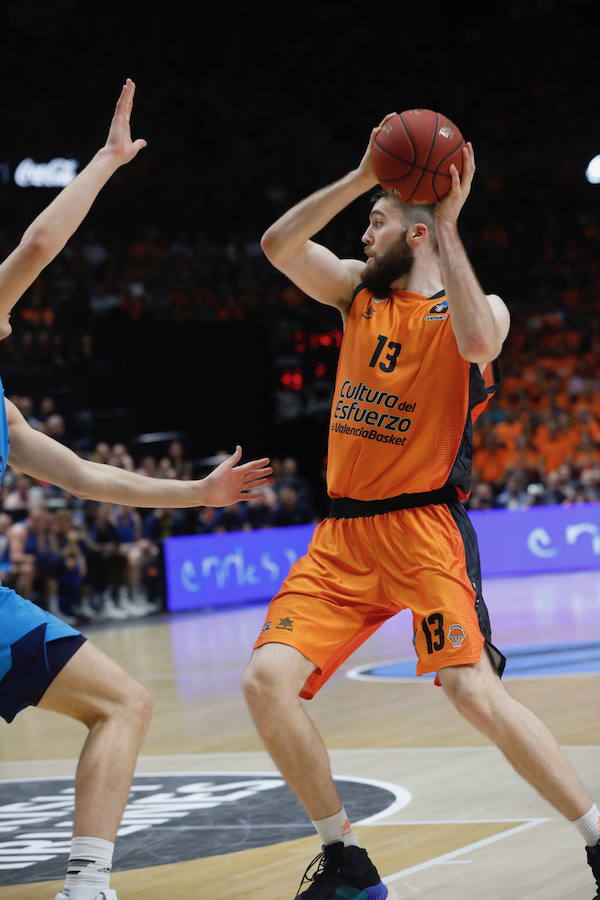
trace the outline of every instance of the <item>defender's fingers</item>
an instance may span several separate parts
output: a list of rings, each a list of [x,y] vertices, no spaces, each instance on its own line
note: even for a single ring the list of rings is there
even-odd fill
[[[240,445],[236,445],[236,448],[234,452],[228,459],[224,461],[224,465],[232,469],[241,458],[242,454],[242,449]]]
[[[245,472],[249,470],[267,467],[270,461],[270,458],[263,458],[258,460],[253,460],[238,467],[238,471]]]
[[[249,481],[244,483],[244,490],[252,490],[265,485],[268,484],[269,479],[266,478],[262,479]]]
[[[135,93],[136,87],[135,83],[129,78],[126,79],[127,94],[127,98],[126,113],[129,118],[132,110],[134,97]]]
[[[125,83],[123,86],[115,107],[115,116],[123,114],[123,110],[127,92],[127,86]]]

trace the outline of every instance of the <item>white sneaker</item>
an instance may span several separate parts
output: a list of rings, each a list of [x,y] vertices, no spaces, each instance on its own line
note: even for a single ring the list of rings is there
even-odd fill
[[[148,614],[145,604],[139,602],[136,595],[132,596],[127,588],[120,588],[118,606],[125,611],[132,617],[142,617]]]
[[[50,597],[47,604],[47,608],[50,613],[67,624],[72,626],[77,624],[77,618],[64,613],[60,607],[59,601],[57,597]]]
[[[156,601],[151,601],[147,598],[146,594],[140,591],[133,594],[132,599],[129,601],[132,609],[136,611],[134,614],[140,616],[147,616],[157,612],[160,608],[160,603]]]
[[[108,591],[106,591],[103,596],[103,603],[102,612],[108,619],[117,620],[124,620],[129,618],[129,614],[116,603],[112,597],[112,594]]]
[[[78,608],[78,612],[81,617],[88,620],[89,623],[98,623],[105,620],[105,616],[101,613],[100,604],[95,608],[91,604],[89,597],[86,596],[81,602]]]
[[[96,897],[95,900],[118,900],[117,892],[109,888],[109,890],[100,892]],[[70,894],[66,894],[63,892],[61,892],[56,895],[55,900],[70,900]]]

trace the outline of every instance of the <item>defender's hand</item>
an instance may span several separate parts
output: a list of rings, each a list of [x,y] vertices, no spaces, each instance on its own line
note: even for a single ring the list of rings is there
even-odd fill
[[[258,497],[260,492],[251,492],[266,483],[273,470],[269,466],[270,458],[264,458],[252,461],[240,466],[236,466],[242,455],[242,449],[238,444],[234,453],[200,482],[200,495],[199,504],[207,506],[221,507]]]
[[[437,221],[456,224],[460,212],[470,192],[475,170],[474,154],[472,145],[469,141],[463,148],[463,167],[462,176],[459,175],[455,165],[450,165],[450,173],[452,177],[452,186],[450,191],[442,200],[437,202],[435,206],[435,216]]]
[[[135,83],[128,77],[117,102],[104,150],[110,153],[114,158],[118,167],[131,161],[141,149],[147,146],[147,142],[143,139],[132,140],[130,130],[130,119],[135,91]]]

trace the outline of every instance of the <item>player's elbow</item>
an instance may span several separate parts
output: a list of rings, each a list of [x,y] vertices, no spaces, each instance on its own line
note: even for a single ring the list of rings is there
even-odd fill
[[[481,364],[485,364],[497,358],[500,352],[500,348],[493,342],[483,339],[476,338],[459,344],[458,348],[462,357],[471,363]]]
[[[267,258],[274,266],[283,261],[283,242],[278,228],[274,225],[269,228],[262,236],[260,243],[261,248]]]
[[[18,250],[21,255],[27,259],[30,264],[40,266],[50,257],[50,244],[49,237],[43,229],[37,229],[22,239],[19,245]]]

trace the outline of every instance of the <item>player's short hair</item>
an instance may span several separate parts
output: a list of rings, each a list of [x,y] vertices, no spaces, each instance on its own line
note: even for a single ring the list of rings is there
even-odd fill
[[[379,200],[384,199],[401,210],[404,224],[408,228],[417,223],[422,223],[428,226],[431,244],[434,254],[438,255],[439,249],[437,238],[433,205],[418,205],[405,203],[400,201],[392,195],[380,190],[373,195],[372,200],[372,206]]]

